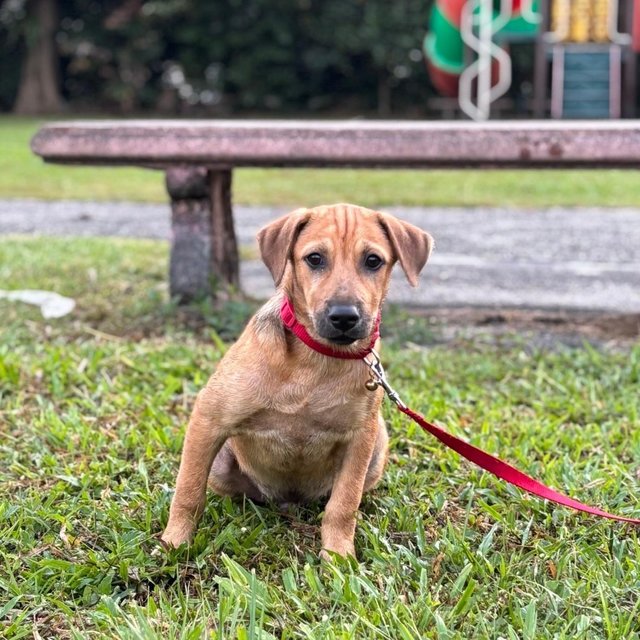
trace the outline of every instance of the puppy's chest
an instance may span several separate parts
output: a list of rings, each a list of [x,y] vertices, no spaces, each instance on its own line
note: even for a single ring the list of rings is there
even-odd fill
[[[245,428],[260,440],[305,445],[315,444],[329,446],[333,443],[349,441],[364,426],[373,409],[374,398],[365,390],[363,385],[352,379],[306,379],[302,376],[278,385],[272,385],[265,399],[263,410],[254,415]]]
[[[352,378],[344,377],[334,379],[317,377],[309,379],[303,378],[299,379],[294,378],[273,388],[266,404],[268,410],[287,416],[293,416],[313,422],[349,424],[360,417],[365,409],[371,405],[371,398],[361,382]]]

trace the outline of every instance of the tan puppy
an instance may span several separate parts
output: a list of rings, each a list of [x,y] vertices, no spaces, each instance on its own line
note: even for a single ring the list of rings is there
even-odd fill
[[[313,351],[283,326],[279,310],[284,295],[290,299],[298,319],[313,338],[336,349],[360,350],[367,346],[388,287],[392,267],[397,260],[413,286],[431,251],[432,239],[427,233],[390,215],[347,204],[295,210],[260,230],[258,238],[261,254],[277,285],[277,294],[259,310],[219,364],[217,370],[199,394],[187,429],[175,493],[162,541],[175,547],[190,540],[204,507],[207,483],[219,495],[245,495],[257,501],[307,501],[330,495],[321,527],[323,558],[329,552],[354,555],[354,536],[357,511],[363,494],[379,481],[386,463],[388,438],[380,412],[383,390],[369,391],[364,387],[370,375],[363,361],[336,359]]]

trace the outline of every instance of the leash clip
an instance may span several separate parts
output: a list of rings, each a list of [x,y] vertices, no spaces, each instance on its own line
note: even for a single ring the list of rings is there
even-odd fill
[[[385,371],[381,363],[380,357],[374,349],[371,349],[369,356],[365,357],[364,361],[371,371],[372,377],[372,382],[382,387],[391,401],[395,403],[400,409],[406,409],[407,407],[400,398],[398,393],[394,390],[388,382]],[[371,389],[368,385],[367,389]]]

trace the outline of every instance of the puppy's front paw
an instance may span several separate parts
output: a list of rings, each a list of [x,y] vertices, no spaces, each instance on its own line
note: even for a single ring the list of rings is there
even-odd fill
[[[355,549],[353,541],[348,539],[337,541],[335,541],[330,544],[325,544],[324,548],[320,552],[320,559],[331,562],[333,554],[343,557],[351,556],[355,558]]]
[[[161,542],[165,548],[177,548],[183,544],[189,544],[192,538],[194,527],[189,521],[178,523],[169,522],[166,528],[160,538]]]

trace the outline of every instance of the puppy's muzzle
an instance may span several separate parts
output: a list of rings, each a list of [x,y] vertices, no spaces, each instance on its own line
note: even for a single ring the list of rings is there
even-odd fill
[[[346,303],[329,303],[321,314],[317,318],[316,324],[319,335],[323,338],[340,345],[347,345],[352,343],[367,336],[370,322],[363,315],[358,306],[358,305]]]

